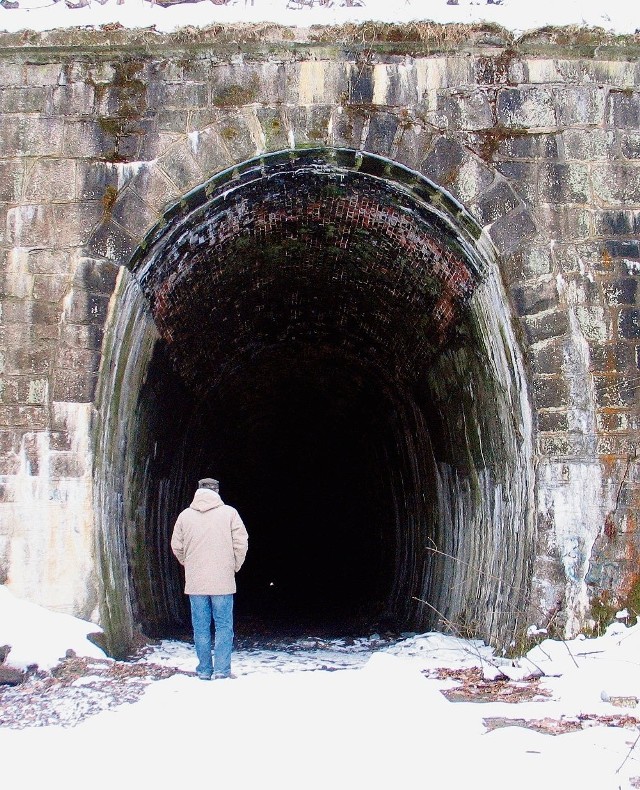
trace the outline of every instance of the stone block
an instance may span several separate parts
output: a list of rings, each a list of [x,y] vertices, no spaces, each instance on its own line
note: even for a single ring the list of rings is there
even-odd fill
[[[600,432],[609,433],[626,432],[630,430],[631,426],[628,412],[624,411],[599,411],[596,415],[596,421],[597,427]]]
[[[564,337],[569,331],[570,327],[567,312],[563,310],[556,310],[549,313],[541,314],[534,316],[526,316],[523,318],[525,333],[528,341],[531,345],[554,338]]]
[[[19,336],[10,331],[6,339],[11,343],[6,354],[5,371],[8,374],[31,375],[47,375],[52,365],[52,352],[49,348],[35,347],[33,343],[28,340],[19,345],[14,345],[11,341],[15,341]]]
[[[538,193],[539,171],[539,165],[536,163],[514,161],[516,162],[498,162],[497,169],[504,177],[521,200],[531,203],[535,201]]]
[[[605,111],[606,89],[599,85],[587,85],[573,86],[565,84],[555,90],[554,95],[557,111],[558,122],[560,126],[601,126],[605,117]]]
[[[3,477],[18,475],[20,471],[21,462],[19,456],[15,455],[8,455],[6,456],[0,455],[0,476]],[[0,502],[6,502],[4,485],[0,482]]]
[[[556,240],[569,241],[580,241],[589,238],[591,234],[590,217],[590,211],[582,206],[564,205],[559,205],[547,203],[541,203],[533,208],[533,215],[536,226],[542,231],[547,238]]]
[[[541,201],[545,203],[588,203],[590,199],[589,169],[586,165],[578,164],[566,164],[549,162],[541,164],[540,171],[539,193]]]
[[[364,147],[368,151],[383,156],[390,156],[397,131],[399,122],[397,116],[389,113],[381,112],[376,112],[371,115],[367,129]]]
[[[229,63],[218,65],[212,70],[211,77],[208,82],[211,91],[208,102],[217,107],[239,107],[258,104],[278,104],[285,101],[285,72],[283,65],[274,61],[262,63],[245,63]]]
[[[536,417],[538,430],[543,433],[562,433],[568,431],[568,416],[566,411],[562,410],[556,410],[552,411],[538,411]]]
[[[621,133],[620,138],[620,144],[622,155],[628,159],[635,160],[640,159],[640,133],[630,132],[626,133]]]
[[[581,458],[593,456],[596,451],[597,439],[594,435],[548,434],[538,439],[537,445],[538,453],[543,456],[549,458]]]
[[[204,180],[204,176],[193,156],[191,145],[188,140],[184,140],[171,148],[159,159],[158,164],[171,181],[180,191],[184,192],[200,183]]]
[[[16,404],[6,405],[0,404],[0,426],[10,428],[26,428],[32,431],[42,430],[46,428],[48,416],[48,407],[37,405],[38,406]]]
[[[6,202],[10,203],[19,201],[21,198],[24,179],[24,163],[20,160],[2,160],[0,163],[0,202]]]
[[[59,304],[43,301],[36,301],[32,303],[31,314],[31,320],[32,324],[36,325],[40,324],[54,326],[58,327],[61,316],[61,312]]]
[[[627,204],[640,204],[640,163],[621,164],[612,162],[605,165],[596,164],[592,168],[593,193],[597,201],[604,205]]]
[[[616,141],[615,132],[596,128],[587,129],[570,129],[563,131],[560,138],[565,160],[575,160],[587,162],[610,159],[615,155]]]
[[[1,323],[6,325],[19,324],[32,324],[32,313],[34,302],[29,299],[22,299],[20,300],[9,298],[0,301],[0,319]]]
[[[455,179],[449,190],[463,205],[471,205],[483,194],[487,191],[494,180],[494,173],[477,157],[467,155],[458,168]]]
[[[56,451],[67,451],[71,450],[71,437],[68,431],[64,430],[52,430],[49,434],[49,445],[51,450]]]
[[[612,456],[617,456],[623,459],[635,455],[637,448],[637,437],[628,435],[607,435],[598,437],[595,450],[599,455]]]
[[[109,297],[101,294],[94,294],[81,289],[74,288],[71,294],[71,297],[66,306],[65,317],[68,322],[77,324],[88,323],[95,323],[99,325],[103,325],[108,312]]]
[[[532,315],[552,309],[558,306],[558,293],[555,280],[547,279],[513,288],[511,292],[513,296],[514,302],[519,315]]]
[[[53,392],[53,400],[60,402],[70,402],[81,403],[92,402],[94,397],[97,380],[97,376],[86,372],[81,372],[66,370],[57,370],[54,375]]]
[[[559,141],[562,137],[556,132],[545,132],[537,133],[520,130],[500,129],[498,130],[490,130],[484,140],[480,142],[480,151],[484,148],[490,159],[494,152],[498,158],[538,161],[546,159],[558,159],[560,148]]]
[[[294,142],[294,147],[303,147],[322,146],[328,143],[331,115],[334,108],[327,106],[287,107],[288,116],[291,124]]]
[[[502,268],[509,282],[518,282],[546,276],[551,273],[553,266],[551,247],[547,246],[527,245],[510,256],[504,259]]]
[[[583,273],[575,272],[563,273],[557,280],[562,301],[569,306],[582,305],[602,305],[602,290],[598,281],[585,277]]]
[[[98,374],[100,361],[100,353],[93,349],[66,347],[61,347],[58,352],[56,360],[56,367],[61,370],[79,371]]]
[[[370,115],[369,111],[363,108],[345,107],[337,107],[332,117],[331,128],[331,135],[329,143],[335,147],[353,147],[355,144],[358,149],[361,145],[362,139],[366,132]]]
[[[162,171],[154,165],[144,164],[132,177],[129,183],[131,188],[151,206],[160,212],[179,197],[181,193]],[[197,162],[200,168],[204,173],[208,172],[205,162],[199,160],[198,156],[194,153]],[[212,166],[212,162],[203,151],[203,156]],[[218,159],[218,165],[223,163]],[[217,169],[224,169],[223,166]]]
[[[53,209],[55,225],[55,231],[51,246],[55,248],[65,248],[78,247],[86,244],[91,235],[92,229],[98,225],[104,213],[104,201],[81,201],[83,202],[62,203],[53,205]]]
[[[31,273],[37,274],[61,276],[70,275],[73,271],[75,264],[74,255],[68,251],[62,250],[45,250],[36,249],[28,251],[28,268]]]
[[[528,357],[531,368],[535,374],[547,374],[551,375],[556,374],[563,368],[565,354],[562,342],[556,340],[540,345],[531,347],[528,352]]]
[[[0,431],[0,455],[17,454],[20,448],[23,432],[18,430],[8,430],[4,429]]]
[[[2,151],[3,158],[27,156],[37,157],[42,156],[54,156],[60,154],[62,146],[64,123],[61,118],[32,115],[15,116],[5,115],[0,115],[0,138],[3,142]]]
[[[26,81],[25,76],[25,64],[21,61],[13,61],[8,60],[0,62],[0,83],[3,87],[16,86],[24,86]]]
[[[61,83],[63,76],[63,70],[64,66],[60,63],[26,63],[24,75],[26,85],[31,86],[55,86]]]
[[[52,89],[44,87],[28,87],[20,86],[12,87],[4,86],[0,93],[0,112],[4,114],[37,113],[46,113],[47,108],[50,104]]]
[[[84,459],[76,454],[69,452],[51,452],[49,460],[49,473],[50,479],[54,480],[80,477],[85,474],[86,469]]]
[[[348,102],[352,105],[368,105],[372,103],[374,90],[373,71],[373,67],[369,65],[353,63],[348,65],[349,72],[348,93]]]
[[[48,381],[46,378],[40,379],[36,379],[25,376],[8,376],[0,380],[0,402],[7,405],[11,404],[18,405],[45,405],[48,401]]]
[[[256,116],[261,127],[262,134],[264,141],[264,146],[267,151],[274,151],[286,149],[290,147],[291,125],[285,112],[279,108],[267,107],[258,107],[256,110]]]
[[[589,368],[596,373],[609,373],[633,370],[634,362],[633,346],[623,342],[598,343],[594,342],[589,343]]]
[[[141,239],[132,237],[127,231],[112,220],[108,220],[100,225],[93,234],[88,244],[88,251],[97,256],[107,258],[117,265],[125,265],[129,260],[137,248]]]
[[[56,232],[56,224],[53,205],[21,205],[9,210],[7,214],[7,239],[10,245],[18,247],[49,247],[54,246],[53,242]]]
[[[498,123],[508,128],[536,129],[545,128],[552,128],[556,126],[556,109],[553,91],[545,87],[524,87],[518,88],[499,89],[497,95],[496,111]]]
[[[610,339],[610,319],[608,314],[601,306],[579,305],[574,308],[576,317],[582,333],[588,341],[604,342]]]
[[[635,382],[631,380],[627,376],[616,373],[607,373],[605,374],[594,374],[594,378],[595,396],[597,405],[602,408],[614,408],[619,409],[630,408],[637,404],[637,395]]]
[[[69,118],[67,116],[64,120],[64,136],[62,148],[62,154],[69,157],[86,158],[94,157],[104,159],[113,155],[114,145],[113,136],[106,130],[105,125],[93,120]]]
[[[87,161],[79,160],[76,164],[76,193],[79,200],[99,200],[104,202],[109,193],[119,188],[118,171],[113,163],[101,161]]]
[[[566,408],[569,404],[569,394],[567,382],[559,376],[555,375],[551,376],[534,376],[533,383],[533,395],[535,404],[538,409],[549,409]]]
[[[614,240],[605,242],[604,247],[604,251],[613,259],[635,259],[640,261],[640,242],[636,240]]]
[[[88,83],[78,82],[62,85],[58,85],[53,88],[51,101],[52,113],[60,117],[69,116],[87,116],[93,114],[95,107],[95,87]]]
[[[27,202],[35,203],[68,201],[75,199],[75,161],[71,159],[38,159],[28,171],[25,180],[24,197]]]
[[[61,345],[65,345],[74,348],[78,348],[91,349],[97,351],[101,350],[105,327],[93,324],[64,324],[61,331],[60,340]]]
[[[111,210],[112,217],[118,224],[126,229],[132,237],[142,237],[159,221],[160,216],[149,206],[130,188],[126,188],[117,198]]]
[[[516,210],[502,217],[494,222],[489,229],[489,235],[500,255],[505,256],[513,253],[524,246],[526,242],[536,234],[536,226],[529,212],[525,210]]]
[[[153,82],[148,85],[147,96],[149,106],[167,109],[176,109],[187,110],[192,107],[198,107],[208,104],[209,92],[207,85],[195,82]]]
[[[421,164],[419,169],[425,176],[437,184],[446,188],[455,182],[462,164],[467,159],[467,154],[460,144],[451,139],[442,137],[437,140],[428,155]]]
[[[46,275],[36,275],[33,279],[33,289],[32,293],[35,300],[57,303],[65,296],[69,287],[69,280],[58,276]]]
[[[441,122],[438,126],[453,131],[473,131],[492,128],[494,124],[492,108],[487,92],[483,90],[465,90],[442,91],[438,92],[436,107],[436,115]]]
[[[109,261],[99,260],[88,258],[83,258],[79,261],[74,278],[74,283],[92,293],[104,294],[110,296],[114,289],[119,271],[119,267]]]
[[[640,235],[640,210],[614,209],[595,211],[593,215],[594,230],[595,236],[623,236]]]
[[[620,311],[618,327],[618,331],[621,336],[627,339],[636,341],[640,339],[640,309],[636,308],[624,308]]]
[[[640,130],[640,93],[636,91],[630,91],[624,90],[622,91],[610,90],[607,102],[606,115],[608,125],[616,129],[620,129]]]
[[[638,278],[627,277],[625,278],[620,278],[603,282],[602,287],[604,294],[608,304],[621,305],[635,305],[638,299]]]

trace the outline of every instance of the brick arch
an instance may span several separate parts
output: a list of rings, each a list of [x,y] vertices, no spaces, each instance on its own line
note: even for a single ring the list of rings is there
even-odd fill
[[[417,172],[381,156],[357,150],[320,148],[264,154],[218,173],[170,205],[124,260],[134,289],[115,306],[116,337],[126,342],[124,358],[117,341],[108,346],[99,412],[108,414],[98,430],[110,455],[99,462],[97,511],[105,501],[143,501],[149,517],[126,522],[126,514],[102,511],[102,534],[106,564],[129,554],[141,559],[144,578],[154,578],[155,568],[141,547],[166,544],[167,514],[157,517],[159,491],[182,491],[195,472],[188,463],[166,473],[166,462],[140,480],[137,469],[153,457],[173,452],[193,435],[175,436],[169,449],[149,436],[167,368],[179,379],[191,425],[241,403],[241,411],[225,423],[247,425],[290,396],[272,383],[301,365],[307,379],[293,387],[330,388],[332,365],[339,371],[337,390],[347,403],[358,392],[380,392],[382,400],[357,412],[371,412],[397,434],[383,450],[400,457],[375,473],[401,502],[392,512],[398,544],[386,604],[398,619],[424,625],[434,620],[416,605],[415,596],[430,595],[447,617],[473,622],[473,631],[503,644],[519,625],[505,601],[512,595],[523,604],[530,581],[530,556],[534,551],[532,429],[523,365],[490,242],[482,228],[454,197]],[[133,576],[134,600],[153,629],[160,632],[175,595],[160,591],[156,602]],[[430,539],[438,548],[460,553],[461,563],[423,556]],[[155,381],[152,407],[138,400],[142,381]],[[114,498],[110,480],[124,481],[124,493]],[[157,342],[163,356],[141,358]],[[135,293],[144,295],[148,306],[145,320]],[[133,449],[127,459],[117,453],[128,441]],[[481,558],[473,573],[467,571],[477,551]],[[112,567],[109,578],[118,578],[124,569]],[[481,569],[502,567],[504,577]],[[127,610],[127,602],[120,600],[115,609]],[[221,435],[213,424],[205,434]],[[379,415],[397,414],[389,423]]]
[[[484,230],[500,256],[515,256],[535,232],[535,224],[528,207],[507,178],[478,154],[455,138],[409,118],[403,112],[379,111],[339,107],[323,118],[312,143],[302,129],[291,122],[288,137],[301,148],[279,148],[282,139],[269,140],[264,133],[264,124],[274,124],[271,113],[260,120],[250,108],[237,109],[234,127],[218,123],[183,135],[152,161],[121,166],[119,179],[124,183],[117,192],[113,187],[106,196],[104,217],[88,242],[87,249],[91,255],[108,258],[119,265],[125,265],[152,228],[174,214],[176,205],[204,185],[213,183],[246,162],[265,156],[299,155],[306,150],[351,150],[383,158],[387,168],[397,171],[388,177],[405,184],[421,176],[437,188],[445,202],[457,203],[456,212],[463,211],[478,228]],[[340,127],[337,120],[349,115],[349,121]],[[227,141],[228,129],[233,129],[234,138]]]

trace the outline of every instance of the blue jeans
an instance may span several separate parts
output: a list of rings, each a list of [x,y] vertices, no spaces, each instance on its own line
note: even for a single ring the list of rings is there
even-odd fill
[[[191,612],[195,647],[198,660],[196,671],[199,675],[211,676],[215,670],[215,675],[229,675],[231,668],[231,658],[233,639],[233,594],[225,595],[190,595]],[[212,665],[212,650],[211,627],[212,617],[215,625],[214,660]]]

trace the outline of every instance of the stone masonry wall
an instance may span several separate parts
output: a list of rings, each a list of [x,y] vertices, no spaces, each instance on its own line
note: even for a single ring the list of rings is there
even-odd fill
[[[241,46],[223,33],[198,41],[102,31],[67,46],[64,35],[5,37],[0,55],[0,575],[18,594],[64,611],[96,618],[101,585],[93,557],[92,456],[91,408],[100,367],[102,337],[117,275],[168,205],[219,171],[264,152],[314,145],[366,150],[415,169],[457,198],[482,226],[495,247],[528,364],[537,429],[537,519],[539,535],[532,604],[543,620],[568,611],[569,629],[577,627],[593,601],[601,608],[620,605],[638,591],[639,440],[640,320],[640,62],[630,41],[583,49],[551,38],[517,43],[495,30],[469,32],[468,38],[446,46],[423,41],[339,45],[326,40],[296,42],[294,31]]]

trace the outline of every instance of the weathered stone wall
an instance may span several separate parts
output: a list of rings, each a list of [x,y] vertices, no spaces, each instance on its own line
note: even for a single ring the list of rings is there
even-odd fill
[[[265,152],[321,146],[369,151],[417,171],[457,199],[471,214],[493,244],[528,368],[528,385],[535,417],[537,549],[531,595],[531,614],[541,622],[561,613],[571,631],[584,621],[590,600],[617,607],[637,593],[639,445],[640,313],[637,294],[640,269],[640,71],[634,42],[607,42],[579,51],[571,40],[512,42],[500,33],[469,31],[469,39],[338,45],[327,40],[295,44],[293,33],[239,45],[223,31],[202,41],[104,32],[66,45],[64,33],[50,39],[6,37],[0,58],[0,273],[0,577],[19,594],[58,609],[96,618],[104,585],[95,558],[92,469],[98,435],[92,431],[92,406],[100,369],[102,341],[118,270],[126,265],[169,205],[215,174]]]

